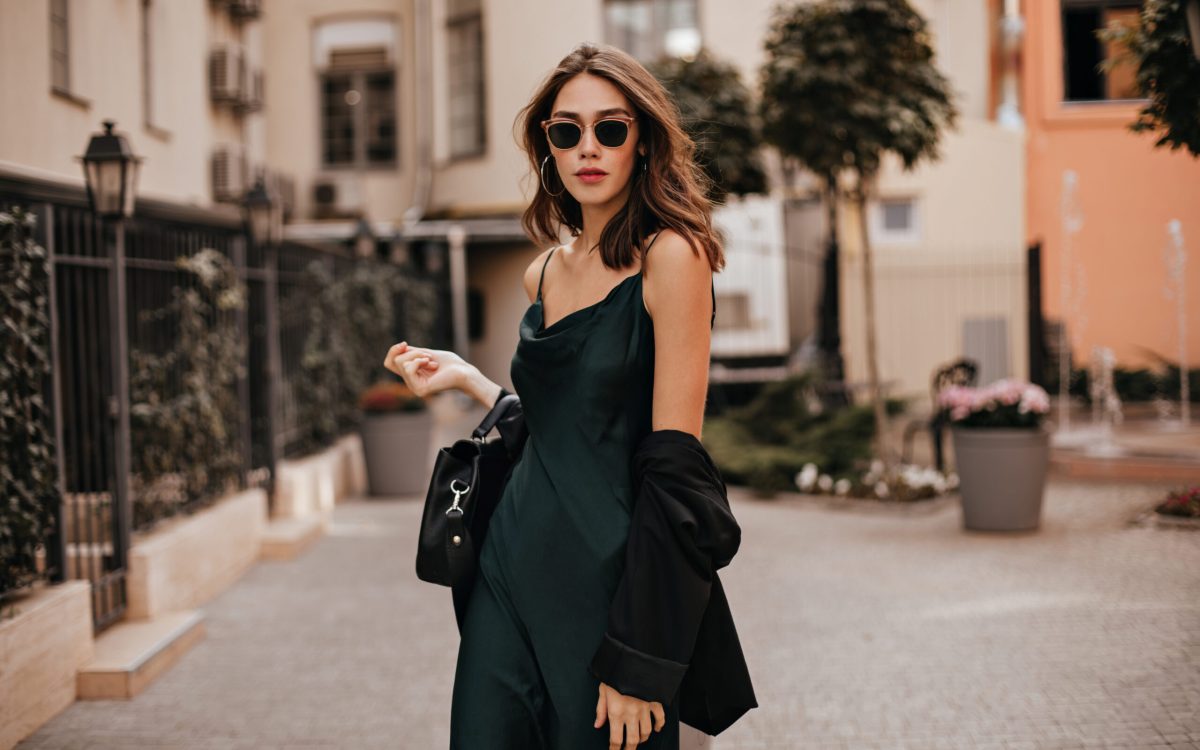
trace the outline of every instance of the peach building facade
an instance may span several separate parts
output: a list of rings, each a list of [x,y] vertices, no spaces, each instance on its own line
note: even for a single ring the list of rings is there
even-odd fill
[[[1153,352],[1178,362],[1180,347],[1177,306],[1164,291],[1171,284],[1167,257],[1169,221],[1178,220],[1190,256],[1183,281],[1188,307],[1187,351],[1193,367],[1200,351],[1200,209],[1200,160],[1181,150],[1154,147],[1155,134],[1128,131],[1142,102],[1133,98],[1128,70],[1097,76],[1088,70],[1097,57],[1113,53],[1102,45],[1091,48],[1082,43],[1088,26],[1136,17],[1136,8],[1122,2],[1073,2],[1069,0],[1025,0],[1026,29],[1022,54],[1022,96],[1027,126],[1027,174],[1026,211],[1029,242],[1043,245],[1043,305],[1048,321],[1065,318],[1075,367],[1085,367],[1094,345],[1112,347],[1119,367],[1153,366]]]

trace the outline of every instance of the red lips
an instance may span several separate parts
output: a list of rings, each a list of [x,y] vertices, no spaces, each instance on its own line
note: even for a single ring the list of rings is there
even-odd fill
[[[605,171],[593,168],[586,168],[578,171],[574,174],[580,176],[592,174],[603,175],[608,173]]]

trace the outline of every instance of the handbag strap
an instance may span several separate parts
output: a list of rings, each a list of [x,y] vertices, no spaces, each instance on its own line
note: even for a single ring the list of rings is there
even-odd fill
[[[519,401],[519,396],[516,394],[507,394],[500,398],[476,428],[472,431],[472,438],[476,440],[481,440],[492,430],[512,404]]]

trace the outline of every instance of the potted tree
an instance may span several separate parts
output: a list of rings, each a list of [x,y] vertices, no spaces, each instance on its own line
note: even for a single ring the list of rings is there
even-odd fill
[[[370,496],[422,495],[427,489],[431,468],[429,460],[433,421],[424,400],[417,396],[403,383],[395,380],[385,379],[378,381],[363,392],[358,402],[363,414],[361,432]]]
[[[999,531],[1031,530],[1039,527],[1044,489],[1049,463],[1049,432],[1044,425],[1044,415],[1050,410],[1047,392],[1039,386],[1015,379],[1002,379],[983,387],[949,386],[938,393],[938,404],[949,416],[963,512],[964,529]]]

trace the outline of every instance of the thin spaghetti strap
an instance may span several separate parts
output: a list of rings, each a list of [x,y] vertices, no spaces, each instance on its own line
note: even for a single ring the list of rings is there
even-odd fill
[[[649,246],[647,246],[645,251],[643,251],[643,258],[647,254],[662,232],[662,230],[657,231],[654,236],[654,237],[651,241]]]
[[[544,277],[545,269],[553,253],[557,248],[557,246],[551,249],[547,256],[542,268],[537,291],[537,299],[539,302],[542,298],[542,288]]]
[[[712,305],[712,312],[710,320],[710,330],[714,327],[715,323],[716,308],[715,289],[715,282],[711,283]]]

